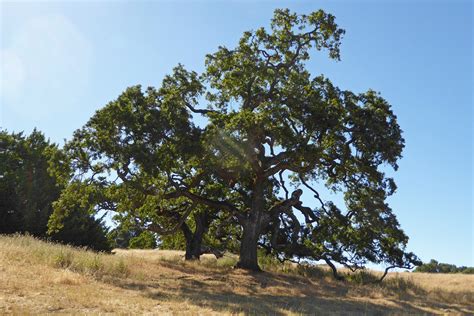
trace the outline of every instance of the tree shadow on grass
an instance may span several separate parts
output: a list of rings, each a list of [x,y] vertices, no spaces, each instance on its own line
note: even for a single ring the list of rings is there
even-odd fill
[[[149,270],[150,278],[142,280],[128,279],[114,280],[113,285],[130,290],[139,291],[141,295],[159,301],[167,301],[179,306],[179,304],[191,304],[218,312],[253,314],[266,314],[281,315],[288,312],[307,314],[427,314],[426,310],[416,306],[416,301],[422,305],[445,310],[456,313],[462,313],[466,311],[462,307],[426,299],[426,292],[411,281],[388,282],[379,288],[367,285],[363,286],[352,283],[343,283],[328,279],[323,276],[310,278],[296,275],[269,272],[259,273],[253,273],[225,268],[215,269],[197,265],[165,262],[159,265],[167,269],[155,274]],[[367,299],[379,291],[385,290],[391,293],[390,297],[382,299],[380,294],[376,296],[381,300],[371,302]]]
[[[427,310],[417,306],[418,304],[447,313],[463,314],[469,312],[467,308],[430,300],[422,302],[418,299],[413,297],[400,299],[386,298],[381,302],[362,300],[343,294],[339,296],[335,295],[320,295],[316,293],[307,294],[299,293],[295,295],[275,294],[250,291],[252,293],[241,294],[229,290],[209,287],[205,283],[193,280],[187,286],[182,288],[172,296],[163,295],[169,299],[176,302],[192,302],[192,304],[219,312],[241,313],[248,314],[264,314],[283,315],[289,312],[300,314],[367,314],[371,315],[400,314],[430,314]],[[147,297],[159,299],[164,296],[158,291],[156,296],[152,291]]]
[[[218,312],[242,313],[247,314],[261,314],[284,315],[290,312],[301,314],[325,314],[329,313],[334,314],[398,314],[402,313],[417,314],[426,314],[424,310],[410,306],[409,304],[404,303],[391,306],[383,306],[365,301],[350,300],[344,297],[339,298],[335,298],[312,296],[298,296],[269,294],[257,293],[248,295],[246,294],[240,294],[227,290],[221,290],[214,288],[210,289],[204,284],[200,284],[193,282],[192,286],[180,288],[180,291],[173,296],[166,296],[167,299],[178,302],[190,302],[194,305],[209,309]],[[147,295],[150,298],[161,300],[164,295],[159,291],[155,294],[152,292]]]

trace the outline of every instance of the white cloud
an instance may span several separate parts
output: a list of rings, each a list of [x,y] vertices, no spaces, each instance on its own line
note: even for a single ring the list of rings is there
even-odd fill
[[[12,43],[7,43],[7,48],[2,51],[1,96],[7,107],[16,112],[21,116],[38,118],[44,115],[50,115],[55,112],[65,110],[75,104],[63,96],[68,96],[73,100],[87,87],[92,60],[92,45],[78,28],[72,22],[62,15],[48,15],[29,19],[16,30],[13,30]],[[61,102],[57,102],[57,98],[62,98]]]

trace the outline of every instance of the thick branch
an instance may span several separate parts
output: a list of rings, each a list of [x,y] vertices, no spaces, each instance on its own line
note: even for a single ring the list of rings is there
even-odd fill
[[[279,177],[281,186],[285,192],[285,198],[288,199],[289,193],[288,189],[286,188],[285,183],[283,179],[283,171],[280,171],[279,173]]]
[[[192,111],[194,113],[202,114],[205,115],[209,113],[216,113],[218,112],[214,110],[204,109],[197,109],[192,106],[189,102],[185,102],[186,107]]]
[[[300,202],[299,199],[302,193],[303,192],[299,189],[293,192],[291,198],[281,201],[276,204],[270,208],[269,213],[272,215],[277,215],[281,213]]]
[[[343,280],[344,278],[338,274],[337,268],[336,267],[329,259],[325,258],[323,260],[325,261],[332,270],[334,278],[338,280]]]
[[[157,233],[161,235],[166,235],[173,234],[182,227],[183,224],[196,205],[196,203],[193,203],[180,218],[175,226],[171,229],[166,230],[159,225],[155,223],[150,224],[147,228],[149,230]]]
[[[388,273],[390,269],[398,267],[394,265],[391,266],[387,267],[384,272],[383,274],[380,278],[379,280],[378,278],[378,282],[382,282],[384,278],[385,278]]]
[[[269,157],[267,161],[267,165],[270,166],[276,165],[276,164],[281,162],[289,157],[290,153],[286,152],[281,152],[276,155],[272,157]],[[273,153],[273,150],[272,151]]]
[[[165,195],[166,199],[178,198],[183,196],[188,198],[194,202],[202,204],[218,209],[226,210],[231,212],[237,217],[241,216],[239,213],[239,209],[232,204],[228,202],[224,201],[218,201],[207,198],[190,192],[182,189],[178,189],[174,192]]]
[[[392,265],[388,267],[387,267],[384,272],[382,276],[376,281],[381,283],[391,269],[396,268],[411,269],[414,267],[410,265],[401,266],[399,265]]]
[[[300,176],[300,180],[303,184],[305,186],[314,193],[314,197],[321,203],[321,206],[325,213],[326,212],[327,212],[326,208],[324,203],[320,197],[319,193],[305,181],[301,175]]]
[[[306,223],[309,224],[318,221],[318,217],[317,216],[311,208],[303,206],[304,205],[298,204],[293,206],[297,209],[304,215]]]

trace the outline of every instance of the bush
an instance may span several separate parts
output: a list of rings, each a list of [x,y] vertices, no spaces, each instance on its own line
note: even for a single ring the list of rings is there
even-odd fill
[[[0,233],[4,234],[19,233],[27,233],[39,237],[46,237],[47,223],[52,211],[52,202],[59,197],[60,189],[57,185],[56,179],[48,173],[49,160],[52,153],[58,151],[56,145],[50,143],[43,134],[35,129],[28,137],[22,133],[14,134],[0,129]]]
[[[107,230],[104,224],[98,219],[96,219],[91,215],[83,211],[75,210],[70,212],[69,216],[63,220],[63,227],[58,231],[51,233],[52,240],[75,246],[89,248],[98,251],[110,251],[111,247],[106,235]]]
[[[138,236],[131,239],[129,244],[129,248],[134,249],[152,249],[156,248],[157,244],[156,242],[156,238],[154,234],[148,231],[144,231]]]
[[[48,222],[52,219],[53,209],[53,202],[58,199],[64,186],[59,174],[62,169],[63,153],[56,145],[52,143],[40,132],[35,129],[30,135],[26,136],[22,133],[14,134],[0,129],[0,197],[0,234],[22,233],[44,238],[48,237]],[[67,209],[71,216],[65,217],[61,227],[54,231],[50,237],[56,241],[77,246],[86,246],[95,250],[106,251],[111,249],[105,237],[106,231],[105,227],[89,213],[74,209]]]

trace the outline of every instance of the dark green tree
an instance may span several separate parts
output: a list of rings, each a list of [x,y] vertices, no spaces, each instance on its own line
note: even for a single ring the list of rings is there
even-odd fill
[[[28,233],[37,237],[47,238],[79,246],[87,246],[97,250],[109,250],[105,235],[106,230],[102,223],[91,215],[75,210],[64,221],[64,228],[49,236],[47,232],[48,221],[53,211],[52,204],[59,196],[63,186],[57,181],[56,177],[49,172],[51,164],[61,157],[61,151],[56,145],[49,142],[42,133],[34,129],[30,136],[25,136],[21,133],[9,133],[5,131],[0,131],[0,233]]]
[[[96,218],[90,214],[80,209],[73,209],[64,221],[62,228],[58,230],[51,230],[49,235],[51,239],[59,242],[81,247],[86,247],[98,251],[104,251],[109,252],[112,248],[106,236],[107,232],[107,228],[101,218]]]
[[[206,58],[206,71],[200,76],[180,65],[164,79],[160,89],[148,88],[144,93],[139,85],[129,88],[115,100],[97,112],[85,126],[76,132],[67,149],[78,179],[86,179],[88,184],[103,188],[107,208],[139,218],[148,229],[171,233],[183,228],[190,218],[205,214],[207,228],[215,221],[238,228],[240,251],[238,267],[258,271],[257,252],[259,245],[282,259],[302,257],[326,261],[337,273],[333,261],[357,270],[367,262],[384,263],[392,266],[409,268],[418,263],[416,256],[405,252],[407,239],[385,199],[397,190],[394,181],[383,173],[384,168],[391,167],[396,170],[404,145],[400,127],[389,103],[376,92],[355,93],[338,88],[322,75],[312,76],[305,65],[312,51],[327,51],[331,59],[340,60],[340,40],[345,31],[338,27],[333,16],[320,10],[307,15],[296,15],[287,10],[276,10],[269,29],[262,28],[244,33],[237,46],[231,49],[222,47]],[[318,193],[315,184],[322,184],[344,196],[346,206],[343,210]],[[304,192],[301,187],[314,196],[315,205],[311,207],[302,205],[301,197]],[[193,115],[204,116],[206,123],[204,127],[194,125]]]
[[[25,136],[21,133],[9,133],[5,131],[0,131],[0,233],[23,233],[27,232],[35,236],[46,237],[47,223],[52,210],[51,203],[59,197],[60,188],[56,186],[55,179],[48,172],[50,154],[58,148],[46,140],[43,134],[35,129],[29,136]]]

